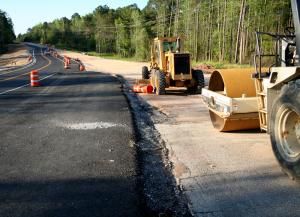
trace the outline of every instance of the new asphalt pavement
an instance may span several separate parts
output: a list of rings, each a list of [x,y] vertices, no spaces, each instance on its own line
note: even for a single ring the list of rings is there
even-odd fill
[[[26,68],[13,71],[0,71],[0,217],[7,217],[76,217],[86,216],[91,217],[143,216],[140,207],[140,200],[137,185],[137,168],[136,151],[134,146],[132,120],[129,108],[121,89],[121,85],[117,79],[109,75],[93,72],[79,72],[75,61],[71,65],[71,69],[64,70],[62,60],[51,56],[42,55],[44,48],[30,45],[31,53],[34,49],[35,59],[34,63]],[[29,87],[29,72],[34,69],[39,69],[41,82],[41,87]]]

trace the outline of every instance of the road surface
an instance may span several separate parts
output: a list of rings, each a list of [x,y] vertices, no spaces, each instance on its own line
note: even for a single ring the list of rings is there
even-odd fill
[[[63,216],[67,217],[126,216],[142,216],[139,204],[139,195],[137,191],[137,172],[136,153],[133,140],[132,120],[127,102],[120,89],[121,85],[117,79],[111,76],[94,72],[77,72],[77,65],[65,72],[61,61],[53,57],[41,55],[41,47],[32,47],[35,51],[36,63],[28,68],[11,72],[0,72],[0,135],[1,139],[0,152],[0,217],[7,217],[58,217]],[[40,69],[41,87],[28,87],[29,79],[28,72],[33,69]]]

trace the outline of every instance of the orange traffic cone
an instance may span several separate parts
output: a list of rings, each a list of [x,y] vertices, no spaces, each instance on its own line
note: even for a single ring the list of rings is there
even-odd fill
[[[152,85],[149,85],[141,87],[141,92],[143,93],[147,93],[148,94],[153,92],[153,88]]]
[[[133,91],[137,93],[148,93],[148,94],[153,92],[153,86],[151,85],[134,85],[133,87]]]
[[[80,72],[81,71],[85,71],[85,68],[83,64],[80,64],[79,67]]]
[[[69,69],[69,65],[68,65],[67,61],[64,61],[64,67],[65,69]]]
[[[133,86],[133,90],[136,94],[137,93],[141,92],[141,88],[140,85],[135,85]]]
[[[39,72],[36,70],[32,70],[30,74],[31,83],[31,87],[36,87],[40,86],[39,77]]]

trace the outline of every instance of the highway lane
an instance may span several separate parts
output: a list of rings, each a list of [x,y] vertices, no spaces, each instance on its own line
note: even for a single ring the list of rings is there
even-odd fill
[[[0,76],[0,109],[0,217],[13,217],[64,216],[68,217],[77,216],[102,216],[142,216],[139,204],[139,196],[137,188],[136,155],[133,138],[132,120],[127,102],[121,91],[119,81],[115,78],[104,74],[93,72],[78,72],[75,66],[67,71],[63,69],[60,61],[52,57],[48,57],[51,61],[50,65],[41,71],[41,76],[52,76],[42,81],[42,86],[35,88],[27,86],[17,89],[16,88],[29,83],[28,75],[26,75],[3,81],[13,75]],[[14,72],[15,77],[26,72],[48,64],[42,56],[37,55],[37,64],[23,71]]]
[[[54,72],[57,71],[62,70],[62,63],[57,59],[53,57],[48,56],[44,56],[42,55],[43,51],[47,48],[41,48],[36,46],[30,45],[30,49],[33,51],[34,55],[34,62],[28,66],[17,69],[6,71],[4,71],[0,72],[0,94],[6,93],[6,92],[11,90],[22,86],[27,85],[30,83],[30,71],[33,70],[39,70],[40,74],[40,78],[42,79],[49,76]],[[47,70],[47,69],[51,64],[51,71]]]

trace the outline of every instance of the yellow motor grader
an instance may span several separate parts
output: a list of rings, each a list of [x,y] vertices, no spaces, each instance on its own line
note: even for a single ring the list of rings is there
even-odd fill
[[[204,101],[208,106],[211,119],[213,126],[220,131],[224,132],[229,131],[253,129],[258,128],[270,134],[273,151],[279,163],[285,172],[291,177],[296,179],[300,179],[300,57],[300,0],[291,0],[294,24],[294,31],[287,30],[284,34],[276,34],[261,32],[256,32],[256,52],[254,60],[255,64],[255,69],[237,69],[221,70],[213,72],[211,76],[208,89],[202,89],[202,96]],[[271,38],[274,43],[274,52],[270,53],[265,52],[263,45],[266,38]],[[274,57],[273,64],[267,68],[263,67],[263,59]]]
[[[142,69],[142,81],[150,83],[153,87],[157,95],[165,94],[166,88],[173,87],[187,87],[188,92],[192,93],[201,92],[201,90],[204,86],[204,76],[202,70],[195,70],[191,68],[191,58],[189,53],[182,52],[181,39],[174,37],[159,37],[155,38],[151,47],[151,56],[150,69],[146,65]]]

